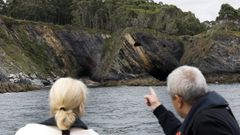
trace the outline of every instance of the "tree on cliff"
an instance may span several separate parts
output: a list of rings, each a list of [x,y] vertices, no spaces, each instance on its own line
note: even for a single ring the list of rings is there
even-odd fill
[[[98,0],[73,0],[73,6],[72,11],[73,19],[73,23],[80,26],[107,30],[113,32],[129,27],[134,27],[155,29],[159,31],[164,32],[171,34],[183,35],[186,34],[192,35],[200,32],[204,30],[204,27],[195,16],[190,13],[185,13],[175,6],[169,5],[158,4],[148,0],[104,0],[106,1]]]
[[[71,23],[72,19],[71,14],[71,10],[72,0],[26,0],[22,1],[18,0],[7,0],[7,15],[15,18],[22,19],[32,20],[37,21],[50,22],[58,24],[67,24]]]
[[[216,19],[216,21],[219,21],[221,26],[221,27],[225,29],[225,31],[232,30],[239,30],[238,22],[237,24],[236,21],[240,21],[240,14],[239,10],[233,8],[231,5],[227,4],[223,4],[221,7],[220,12],[219,10],[219,15]]]
[[[6,5],[4,1],[2,0],[0,0],[0,14],[5,14],[6,10]]]
[[[238,9],[238,16],[240,16],[240,6]]]
[[[12,1],[8,1],[7,10],[7,15],[8,15],[15,18],[22,19],[32,20],[37,21],[52,22],[53,18],[53,15],[54,11],[52,6],[51,5],[49,0],[38,0],[40,1],[32,0],[26,0],[22,1],[18,0],[10,0]]]
[[[235,20],[240,18],[238,17],[240,17],[238,12],[239,12],[238,10],[234,9],[231,5],[227,4],[223,4],[222,3],[221,8],[219,12],[219,17],[218,15],[217,20]]]
[[[6,14],[12,17],[20,19],[24,19],[37,21],[50,22],[63,25],[66,24],[73,24],[81,26],[90,28],[108,30],[106,31],[115,32],[124,29],[128,27],[133,27],[154,29],[158,31],[163,32],[170,34],[181,35],[193,35],[202,32],[204,29],[204,25],[200,23],[198,19],[190,12],[185,13],[175,6],[171,5],[165,5],[161,3],[157,4],[151,0],[7,0],[7,12]]]
[[[105,20],[104,13],[104,8],[101,0],[73,0],[72,9],[73,9],[72,14],[74,18],[73,19],[73,23],[79,25],[86,27],[95,28],[101,28],[102,23],[101,25],[99,22],[103,22],[104,18]],[[103,16],[100,16],[101,15]]]
[[[54,18],[53,23],[60,24],[71,24],[72,20],[71,9],[72,4],[72,0],[50,0],[51,7],[52,7],[54,11],[53,18]]]

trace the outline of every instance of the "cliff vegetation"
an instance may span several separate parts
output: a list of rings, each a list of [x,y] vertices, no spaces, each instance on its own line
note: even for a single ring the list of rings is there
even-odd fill
[[[59,77],[66,76],[70,76],[76,78],[81,78],[91,86],[108,86],[125,84],[128,85],[163,85],[166,78],[172,70],[181,65],[190,65],[197,66],[206,75],[208,82],[240,82],[240,11],[227,4],[223,4],[216,21],[200,23],[198,19],[190,12],[184,12],[173,5],[168,5],[147,0],[80,0],[58,1],[60,0],[37,1],[25,0],[27,1],[7,0],[7,4],[0,1],[0,13],[8,16],[0,16],[0,90],[7,93],[11,88],[16,89],[33,89],[35,85],[42,87],[50,84]]]

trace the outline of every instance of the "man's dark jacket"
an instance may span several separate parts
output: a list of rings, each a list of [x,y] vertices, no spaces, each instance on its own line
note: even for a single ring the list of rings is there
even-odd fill
[[[230,109],[226,100],[215,92],[209,92],[198,100],[192,107],[190,111],[185,119],[182,124],[176,117],[175,117],[173,113],[169,111],[162,105],[161,105],[154,110],[154,115],[158,118],[159,122],[163,129],[166,135],[240,135],[240,130],[239,126]]]

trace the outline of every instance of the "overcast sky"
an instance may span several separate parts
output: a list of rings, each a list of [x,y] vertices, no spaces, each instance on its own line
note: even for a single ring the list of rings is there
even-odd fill
[[[157,3],[160,1],[164,3],[165,4],[171,4],[176,5],[176,6],[184,11],[190,11],[195,14],[196,17],[202,22],[207,20],[212,21],[210,20],[215,20],[215,19],[218,15],[218,13],[222,4],[225,3],[227,3],[234,7],[236,9],[238,9],[240,6],[240,0],[153,0]]]

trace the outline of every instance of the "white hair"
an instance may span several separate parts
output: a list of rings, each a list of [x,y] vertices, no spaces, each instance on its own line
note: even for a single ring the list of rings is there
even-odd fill
[[[50,104],[50,109],[51,113],[55,118],[58,128],[62,130],[66,130],[69,129],[74,122],[76,118],[76,117],[81,116],[84,114],[85,109],[85,105],[87,88],[85,84],[78,80],[77,80],[70,78],[59,78],[53,85],[51,89],[49,94]]]
[[[191,105],[200,97],[206,93],[208,92],[207,84],[205,79],[203,75],[199,69],[195,67],[185,65],[177,68],[175,70],[170,73],[167,79],[167,85],[169,94],[173,97],[176,95],[178,95],[182,97],[184,101],[190,104]]]

